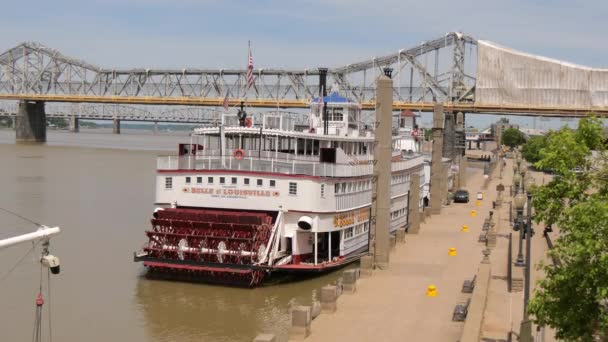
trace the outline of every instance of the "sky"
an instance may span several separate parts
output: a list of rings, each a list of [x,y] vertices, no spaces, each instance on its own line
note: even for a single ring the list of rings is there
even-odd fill
[[[608,25],[608,0],[520,0],[504,1],[482,0],[437,1],[349,0],[249,0],[105,0],[101,1],[67,0],[37,1],[7,1],[0,12],[0,51],[4,51],[24,41],[36,41],[70,56],[107,68],[242,68],[246,66],[247,42],[251,39],[256,70],[263,67],[307,68],[343,65],[398,51],[442,36],[447,32],[460,31],[479,39],[490,40],[515,49],[589,66],[608,67],[608,44],[604,43]]]

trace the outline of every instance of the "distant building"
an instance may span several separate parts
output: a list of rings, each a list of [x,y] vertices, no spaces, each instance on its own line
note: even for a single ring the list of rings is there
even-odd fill
[[[496,141],[500,143],[502,137],[502,133],[506,130],[512,128],[518,129],[519,131],[519,125],[510,123],[508,119],[506,118],[501,118],[500,120],[495,123],[491,125],[491,132],[492,136]]]

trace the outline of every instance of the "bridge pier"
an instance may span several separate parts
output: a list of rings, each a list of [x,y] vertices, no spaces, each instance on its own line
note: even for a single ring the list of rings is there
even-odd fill
[[[113,121],[113,133],[116,134],[120,134],[120,119],[116,118],[114,118]]]
[[[443,158],[443,136],[444,120],[443,105],[437,102],[434,106],[433,118],[432,139],[431,173],[430,192],[430,201],[429,214],[440,214],[444,196],[442,194],[442,178],[444,178],[442,156]]]
[[[16,142],[29,142],[42,143],[46,142],[46,122],[45,105],[43,101],[33,101],[21,100],[19,102],[17,115],[15,119]]]
[[[455,177],[455,190],[466,187],[466,169],[467,167],[465,151],[466,148],[465,143],[466,139],[465,128],[465,114],[462,112],[458,112],[456,115],[456,136],[455,157],[454,161],[458,166],[458,173]]]
[[[69,128],[70,132],[77,133],[79,132],[79,118],[75,116],[71,116],[69,119]]]

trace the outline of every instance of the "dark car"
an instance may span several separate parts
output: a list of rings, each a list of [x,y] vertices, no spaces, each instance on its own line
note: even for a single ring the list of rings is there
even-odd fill
[[[468,203],[469,201],[469,192],[466,190],[457,190],[454,195],[454,202],[457,203]]]

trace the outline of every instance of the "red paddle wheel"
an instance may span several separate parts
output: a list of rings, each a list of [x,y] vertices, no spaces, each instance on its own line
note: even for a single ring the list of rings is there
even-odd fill
[[[176,209],[171,208],[157,211],[156,218],[152,219],[152,229],[145,232],[149,240],[144,247],[147,256],[143,258],[145,266],[155,273],[161,273],[168,277],[235,285],[255,286],[261,283],[266,272],[251,266],[261,261],[267,248],[272,226],[272,217],[269,213],[249,212],[239,212],[218,210]]]

